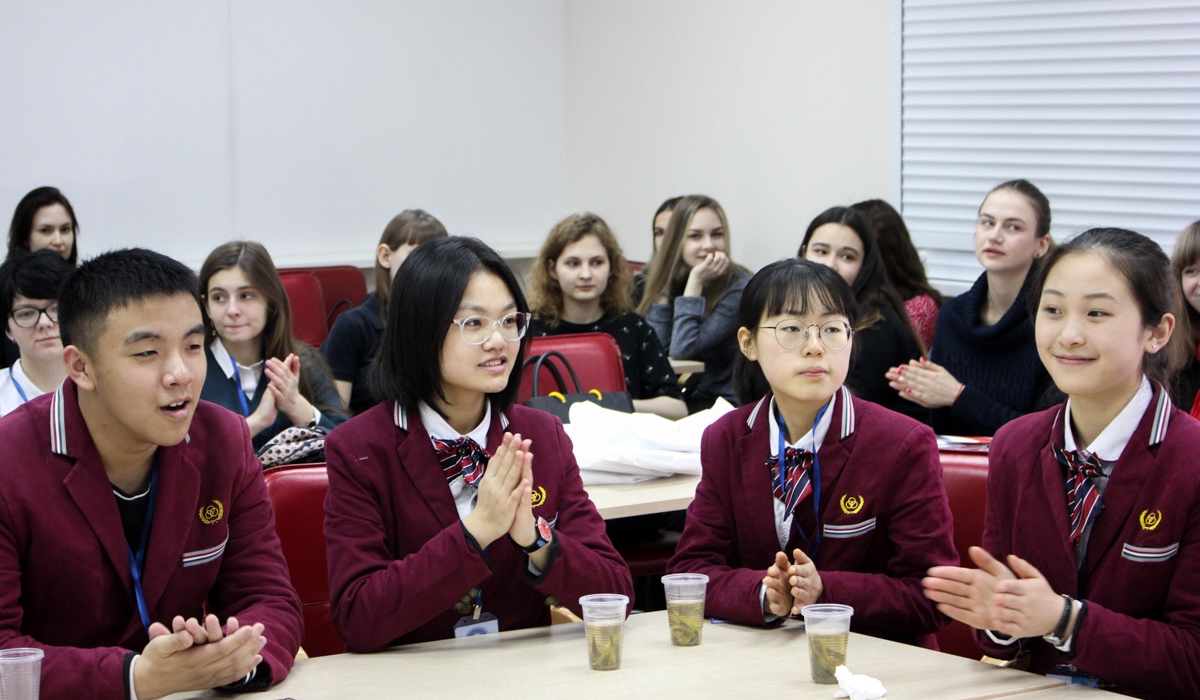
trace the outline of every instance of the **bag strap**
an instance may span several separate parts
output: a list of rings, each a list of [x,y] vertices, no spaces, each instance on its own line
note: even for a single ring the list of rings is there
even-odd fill
[[[534,365],[532,391],[532,396],[540,396],[539,387],[539,381],[540,369],[545,366],[558,383],[559,391],[563,393],[571,393],[563,379],[562,375],[554,363],[548,360],[552,357],[556,358],[566,369],[570,375],[575,387],[574,393],[583,393],[581,385],[577,375],[571,364],[561,352],[553,350],[549,350],[535,358],[528,358],[523,364],[527,365],[532,361]]]

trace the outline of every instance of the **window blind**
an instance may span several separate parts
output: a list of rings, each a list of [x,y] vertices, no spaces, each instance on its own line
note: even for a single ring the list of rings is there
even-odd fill
[[[1200,216],[1200,2],[1175,0],[953,0],[901,0],[901,140],[900,173],[901,210],[935,284],[958,291],[982,272],[972,252],[975,214],[985,194],[998,183],[1023,176],[1047,194],[1052,208],[1052,234],[1057,242],[1094,226],[1120,226],[1153,237],[1169,253],[1180,230]]]

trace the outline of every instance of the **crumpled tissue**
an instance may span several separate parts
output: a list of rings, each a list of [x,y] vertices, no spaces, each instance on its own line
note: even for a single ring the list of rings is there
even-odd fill
[[[841,690],[835,693],[835,698],[843,698],[847,697],[851,700],[874,700],[886,696],[886,690],[880,680],[861,674],[852,674],[845,665],[839,665],[835,670],[835,675]]]

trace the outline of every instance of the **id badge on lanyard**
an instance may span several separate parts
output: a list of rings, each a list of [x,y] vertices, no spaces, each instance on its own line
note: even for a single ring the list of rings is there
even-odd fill
[[[810,559],[815,559],[821,546],[820,500],[821,496],[821,484],[819,458],[816,442],[816,427],[830,404],[826,403],[818,412],[812,425],[813,451],[812,449],[813,462],[811,470],[812,498],[815,528],[811,543],[793,514],[793,525],[805,544],[806,553]],[[786,438],[786,424],[777,409],[774,413],[778,425],[777,466],[776,472],[780,491],[784,491],[786,476],[785,458]]]

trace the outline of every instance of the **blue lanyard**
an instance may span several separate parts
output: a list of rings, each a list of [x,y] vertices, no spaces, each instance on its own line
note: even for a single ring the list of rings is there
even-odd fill
[[[28,402],[28,398],[20,383],[15,378],[12,367],[11,365],[8,369],[9,376],[11,381],[21,398],[23,403]]]
[[[813,464],[811,470],[810,481],[813,487],[812,499],[814,516],[816,526],[811,543],[798,522],[794,519],[797,531],[806,544],[808,558],[815,560],[821,544],[821,527],[819,510],[821,494],[821,485],[820,470],[817,446],[815,442],[815,432],[818,423],[829,406],[828,402],[819,410],[814,419],[812,430],[813,442]],[[776,406],[775,415],[778,427],[777,470],[776,476],[781,493],[785,493],[786,474],[785,459],[786,437],[786,425]]]
[[[236,392],[243,415],[246,417],[250,417],[250,412],[244,391],[240,379],[240,374],[236,360],[230,357],[233,369],[233,376],[235,383]]]
[[[132,550],[126,540],[127,552],[129,557],[136,601],[139,614],[144,626],[148,630],[151,623],[142,587],[142,577],[144,573],[145,558],[149,535],[155,507],[157,479],[157,468],[153,467],[151,473],[151,479],[148,497],[149,501],[139,537],[138,549],[136,553]]]

